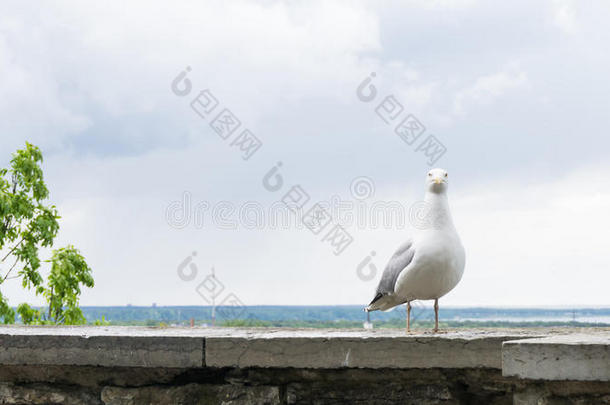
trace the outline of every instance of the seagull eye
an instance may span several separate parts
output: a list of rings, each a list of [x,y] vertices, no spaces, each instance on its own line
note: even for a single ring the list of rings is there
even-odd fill
[[[430,173],[428,173],[428,176],[432,176],[432,174]]]
[[[447,177],[448,177],[448,173],[445,173],[444,176]]]

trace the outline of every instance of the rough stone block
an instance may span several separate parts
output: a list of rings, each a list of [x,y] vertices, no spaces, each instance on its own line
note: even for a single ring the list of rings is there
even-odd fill
[[[102,390],[102,400],[105,405],[165,405],[169,404],[190,405],[205,405],[212,404],[235,405],[280,405],[280,396],[278,387],[257,386],[253,387],[234,385],[214,385],[188,384],[183,386],[154,386],[134,388],[106,387]]]
[[[95,392],[90,392],[77,387],[52,385],[48,384],[37,384],[17,385],[10,383],[0,383],[0,404],[40,405],[83,405],[81,404],[95,405],[102,404]]]

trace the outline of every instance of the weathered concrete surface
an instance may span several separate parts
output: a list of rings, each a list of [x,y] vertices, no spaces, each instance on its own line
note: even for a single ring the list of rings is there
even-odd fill
[[[280,367],[313,368],[468,368],[484,367],[500,369],[502,365],[501,346],[504,341],[528,337],[526,333],[486,332],[463,331],[432,335],[428,334],[382,333],[368,332],[280,331],[274,332],[255,332],[240,336],[211,336],[206,339],[205,350],[205,365],[215,367]]]
[[[563,405],[610,404],[610,385],[608,381],[608,354],[610,329],[596,328],[585,329],[467,330],[433,334],[428,331],[406,335],[403,330],[339,330],[140,328],[112,327],[77,327],[65,328],[43,327],[0,327],[0,404],[117,404],[143,405],[172,403],[195,404],[372,405],[410,404],[415,405],[449,404],[530,405]]]
[[[170,333],[164,333],[158,329],[142,329],[124,328],[64,327],[60,328],[46,327],[1,327],[0,332],[0,364],[77,365],[132,367],[201,367],[203,363],[203,338]]]
[[[322,330],[195,328],[78,327],[14,327],[0,327],[0,364],[82,365],[128,367],[251,367],[354,368],[463,368],[480,367],[501,368],[501,344],[505,341],[542,335],[529,331],[459,331],[437,334],[426,332],[406,335],[402,330]]]
[[[576,335],[564,335],[504,342],[503,347],[503,375],[508,376],[516,376],[521,378],[551,381],[556,380],[591,381],[610,381],[610,334],[599,335],[595,334],[578,334]]]
[[[400,330],[303,330],[279,329],[88,327],[0,327],[0,365],[79,365],[84,366],[188,368],[203,367],[345,368],[502,368],[504,363],[505,375],[527,378],[593,380],[609,377],[610,331],[602,329],[586,334],[566,334],[566,330],[553,331],[531,330],[466,330],[435,334],[428,332],[408,334]]]

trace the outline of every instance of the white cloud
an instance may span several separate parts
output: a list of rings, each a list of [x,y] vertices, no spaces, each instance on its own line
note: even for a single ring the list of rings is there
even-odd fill
[[[216,266],[220,280],[246,304],[363,304],[369,300],[386,261],[410,230],[360,230],[350,228],[356,242],[343,256],[335,257],[328,246],[306,229],[278,230],[221,230],[209,222],[202,230],[192,224],[181,230],[168,228],[164,215],[169,200],[152,185],[136,185],[141,172],[151,171],[160,184],[167,181],[159,168],[176,157],[150,156],[145,164],[141,159],[117,160],[113,162],[81,164],[68,170],[79,172],[78,181],[70,183],[81,195],[63,192],[58,196],[63,228],[57,246],[73,242],[82,249],[95,271],[96,289],[84,291],[83,303],[88,305],[117,304],[204,304],[195,290],[197,283],[180,281],[176,273],[177,265],[193,251],[197,251],[196,263],[203,278],[211,266]],[[446,305],[607,305],[606,287],[610,282],[610,275],[605,271],[610,265],[610,258],[607,254],[607,231],[610,227],[610,166],[589,166],[551,181],[539,181],[534,174],[528,179],[499,178],[492,182],[464,185],[464,179],[454,178],[451,185],[450,198],[455,221],[467,250],[467,264],[464,278],[457,288],[441,301]],[[420,198],[420,185],[415,181],[398,189],[378,189],[375,198],[400,201],[406,207]],[[373,249],[377,254],[373,262],[378,267],[377,279],[366,283],[357,277],[356,267]],[[192,188],[194,201],[218,201],[211,190]],[[7,283],[3,288],[15,303],[25,295],[19,286]],[[122,183],[112,184],[122,172],[131,188]],[[180,197],[180,183],[173,186],[175,199]],[[194,154],[182,155],[178,160],[188,162]],[[53,173],[54,182],[63,177],[62,171]],[[273,195],[260,203],[267,207],[273,200]],[[233,198],[235,204],[249,199]],[[95,183],[87,184],[87,179],[95,179]]]
[[[180,2],[169,7],[163,1],[95,2],[60,1],[34,5],[4,2],[0,6],[0,125],[2,162],[28,139],[45,150],[45,173],[64,222],[58,245],[71,242],[82,248],[96,271],[97,288],[82,295],[84,304],[202,303],[192,287],[176,278],[176,265],[194,249],[201,269],[217,264],[220,276],[247,303],[366,303],[375,285],[358,280],[354,267],[374,249],[378,268],[405,236],[403,231],[360,231],[353,252],[338,258],[307,231],[221,231],[214,228],[173,230],[164,222],[164,208],[185,190],[192,191],[195,199],[270,202],[275,197],[260,188],[260,177],[280,159],[288,184],[300,183],[319,198],[347,191],[351,178],[366,174],[388,189],[409,180],[413,185],[393,194],[402,201],[419,197],[418,175],[427,171],[425,156],[404,143],[374,113],[375,104],[390,93],[447,145],[448,151],[439,164],[463,172],[451,192],[454,209],[470,255],[464,282],[445,301],[457,304],[526,304],[603,303],[602,283],[586,283],[572,274],[574,267],[588,279],[603,280],[608,263],[601,244],[608,194],[603,187],[591,191],[587,184],[606,184],[607,168],[579,171],[584,162],[607,161],[607,72],[610,67],[604,40],[608,32],[602,11],[559,2],[554,9],[529,2],[505,4],[467,1],[406,3],[238,1]],[[260,156],[246,164],[189,109],[187,98],[177,98],[169,91],[170,80],[188,64],[193,68],[190,77],[196,89],[208,88],[266,143]],[[377,72],[378,99],[367,105],[355,98],[356,86],[372,71]],[[544,30],[551,19],[575,36],[557,35],[557,30]],[[20,287],[7,287],[13,303],[19,301]],[[488,185],[489,177],[503,179]]]
[[[538,182],[534,173],[531,178],[520,182],[502,180],[471,189],[459,190],[453,204],[468,252],[468,270],[461,286],[451,301],[460,303],[510,305],[607,305],[605,286],[610,283],[610,275],[604,270],[610,266],[610,257],[606,254],[607,230],[610,226],[610,214],[606,208],[610,202],[610,166],[598,167],[586,167],[550,182]]]
[[[475,0],[460,0],[456,1],[446,0],[433,0],[429,1],[423,0],[411,0],[409,3],[418,7],[434,9],[440,9],[444,10],[448,9],[450,10],[455,9],[466,8],[471,7],[478,2]]]
[[[290,100],[328,96],[341,100],[352,100],[354,84],[361,79],[363,70],[358,53],[379,50],[378,21],[374,14],[360,3],[320,1],[289,5],[282,2],[180,2],[169,7],[162,1],[111,2],[86,5],[79,2],[60,1],[35,7],[21,4],[15,6],[3,5],[0,15],[0,26],[5,28],[0,36],[0,119],[7,133],[14,132],[18,124],[20,138],[26,137],[44,146],[70,141],[91,126],[98,131],[104,120],[116,121],[125,117],[153,115],[171,123],[176,121],[185,107],[177,102],[169,90],[169,82],[188,64],[194,69],[191,77],[197,88],[210,88],[252,125]],[[141,142],[139,133],[122,133],[124,139],[132,138],[134,143]]]
[[[3,135],[3,141],[14,146],[11,140],[18,138],[23,138],[26,133],[31,142],[49,144],[48,137],[52,134],[59,132],[65,136],[77,133],[87,128],[90,124],[88,117],[76,111],[70,109],[63,100],[59,85],[48,72],[48,67],[35,64],[23,57],[21,47],[25,45],[15,38],[22,36],[30,36],[26,28],[16,21],[0,15],[0,26],[6,27],[5,31],[0,30],[0,131]],[[50,143],[55,145],[57,140],[55,136]]]
[[[454,113],[460,115],[464,115],[468,110],[489,104],[503,95],[507,92],[522,86],[527,83],[527,74],[523,71],[513,68],[496,73],[483,76],[476,79],[472,85],[458,92],[455,97],[454,102]]]
[[[557,26],[563,31],[568,34],[572,34],[576,32],[578,28],[578,25],[576,16],[575,3],[571,0],[553,0],[553,20],[556,26]]]

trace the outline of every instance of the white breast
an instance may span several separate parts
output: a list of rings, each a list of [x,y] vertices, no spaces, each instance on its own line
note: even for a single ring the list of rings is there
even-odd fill
[[[450,230],[431,230],[419,233],[414,240],[415,255],[412,262],[400,273],[395,286],[395,293],[407,300],[428,300],[440,298],[452,290],[459,282],[463,274],[465,263],[465,252],[460,240],[454,229]]]

